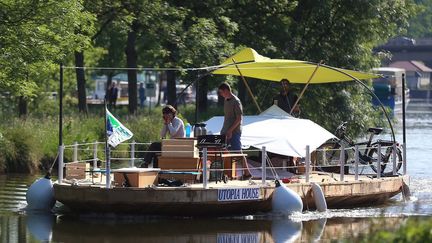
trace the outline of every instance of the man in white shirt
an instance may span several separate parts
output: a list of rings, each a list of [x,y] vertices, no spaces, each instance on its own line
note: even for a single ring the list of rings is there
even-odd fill
[[[164,124],[160,134],[162,139],[166,138],[168,133],[170,138],[181,138],[185,136],[184,125],[182,120],[175,116],[177,112],[175,108],[170,105],[166,105],[162,110]],[[147,168],[149,164],[153,161],[153,167],[156,168],[158,167],[156,153],[161,151],[161,142],[153,142],[149,147],[144,159],[144,163],[140,166],[146,168]]]

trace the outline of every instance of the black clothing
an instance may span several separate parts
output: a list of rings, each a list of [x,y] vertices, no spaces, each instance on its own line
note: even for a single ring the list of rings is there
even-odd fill
[[[152,142],[148,149],[149,152],[146,152],[144,160],[144,165],[148,166],[153,160],[153,168],[158,168],[158,159],[156,155],[157,153],[161,153],[161,142]]]
[[[277,100],[277,105],[283,110],[288,113],[290,113],[292,108],[297,100],[298,98],[298,96],[289,92],[285,96],[282,92],[273,99],[276,100]]]

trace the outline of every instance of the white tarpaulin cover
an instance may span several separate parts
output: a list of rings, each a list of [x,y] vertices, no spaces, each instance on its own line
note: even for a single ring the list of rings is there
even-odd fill
[[[243,117],[243,124],[241,140],[243,146],[250,146],[258,148],[265,146],[267,151],[274,153],[290,156],[299,157],[305,157],[306,153],[306,146],[309,145],[311,152],[328,140],[335,136],[325,129],[310,120],[294,118],[274,104],[259,115]],[[224,116],[218,116],[212,118],[206,122],[206,127],[209,134],[219,134],[223,124]]]

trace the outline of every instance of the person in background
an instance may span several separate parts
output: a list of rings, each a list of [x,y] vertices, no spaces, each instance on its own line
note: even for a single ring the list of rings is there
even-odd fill
[[[222,83],[218,88],[218,94],[224,98],[224,121],[222,129],[220,133],[221,135],[225,135],[229,150],[239,152],[241,152],[241,130],[242,122],[243,108],[240,99],[232,93],[231,88],[228,83]],[[243,160],[243,165],[244,171],[241,179],[247,179],[252,178],[248,168],[247,161]]]
[[[112,81],[112,82],[108,90],[108,94],[107,98],[109,103],[108,104],[110,108],[114,108],[116,107],[116,103],[118,95],[118,89],[115,81]]]
[[[282,79],[280,82],[282,88],[280,92],[274,99],[274,103],[278,105],[281,109],[290,114],[290,113],[294,105],[298,99],[298,96],[290,92],[289,88],[290,82],[286,79]],[[295,117],[299,117],[300,113],[300,107],[298,103],[294,108],[292,113],[291,114],[291,115]]]
[[[146,99],[145,92],[144,83],[140,83],[139,91],[140,107],[143,108],[144,108],[144,103]]]
[[[282,79],[280,82],[282,88],[280,92],[274,99],[274,103],[276,104],[283,110],[289,114],[295,117],[299,117],[300,115],[300,108],[299,104],[295,105],[299,97],[291,92],[290,92],[289,88],[290,82],[286,79]],[[297,166],[299,158],[298,157],[294,157],[288,156],[287,158],[288,160],[288,164],[286,164],[290,167]],[[297,170],[290,168],[291,172],[295,172]],[[291,112],[292,109],[292,114]]]
[[[183,121],[176,116],[177,110],[169,104],[162,109],[163,125],[162,129],[160,133],[161,138],[163,139],[167,137],[167,134],[171,138],[183,138],[185,135],[184,125]],[[144,163],[140,166],[146,169],[153,160],[153,168],[158,168],[158,163],[156,153],[162,150],[161,142],[153,142],[149,147],[144,159]]]

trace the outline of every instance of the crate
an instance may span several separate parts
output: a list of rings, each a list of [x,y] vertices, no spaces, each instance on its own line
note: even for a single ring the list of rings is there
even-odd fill
[[[198,158],[199,156],[199,151],[197,147],[196,148],[197,141],[193,139],[165,139],[163,140],[162,141],[162,151],[161,156],[164,157],[190,158]]]
[[[65,179],[69,179],[67,180],[74,179],[86,179],[86,170],[88,170],[90,169],[90,165],[88,163],[80,162],[71,162],[65,164],[66,172],[66,174]]]
[[[159,170],[154,169],[136,168],[124,168],[122,169],[113,170],[114,176],[114,185],[117,187],[121,187],[126,184],[125,183],[126,180],[125,177],[126,176],[129,182],[131,187],[133,187],[144,188],[154,184],[157,180],[157,178]]]

